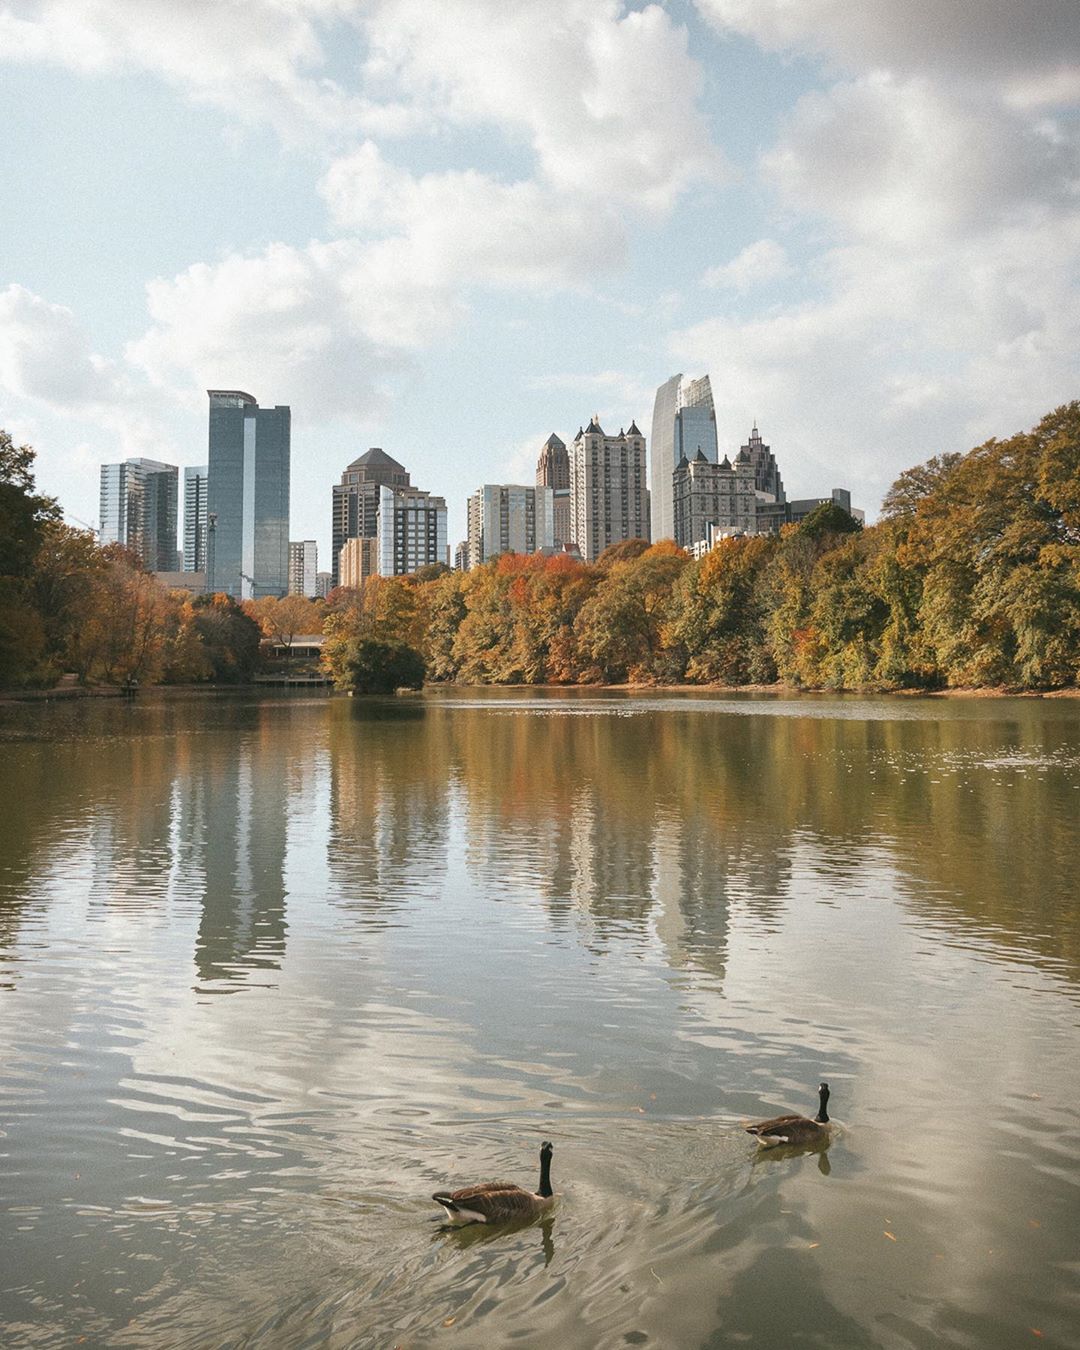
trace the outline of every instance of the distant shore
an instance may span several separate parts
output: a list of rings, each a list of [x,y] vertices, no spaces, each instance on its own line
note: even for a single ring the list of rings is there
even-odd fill
[[[904,688],[887,690],[870,688],[840,690],[777,684],[659,684],[647,683],[587,684],[526,684],[506,685],[442,682],[426,685],[426,689],[531,691],[552,690],[639,693],[660,692],[742,694],[812,697],[979,698],[1080,699],[1080,687],[1075,686],[1053,690],[1025,690],[1000,687]],[[150,694],[170,696],[197,695],[206,697],[309,693],[319,690],[326,698],[344,693],[325,686],[287,686],[258,683],[229,684],[146,685],[132,693],[119,686],[58,686],[51,689],[0,690],[0,706],[7,705],[101,698],[118,699]]]

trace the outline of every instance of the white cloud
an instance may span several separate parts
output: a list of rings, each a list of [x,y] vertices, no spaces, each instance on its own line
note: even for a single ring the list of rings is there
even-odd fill
[[[89,341],[70,309],[50,302],[19,285],[12,284],[0,293],[0,386],[13,396],[66,416],[91,417],[118,435],[121,446],[132,453],[142,452],[161,444],[154,399],[135,387],[123,367],[92,351]]]
[[[696,106],[702,72],[688,53],[686,30],[676,26],[657,4],[628,13],[620,0],[533,0],[527,5],[508,5],[500,0],[380,0],[372,6],[366,28],[370,48],[368,75],[388,81],[440,119],[464,125],[493,124],[512,136],[523,137],[535,152],[540,179],[563,192],[581,194],[581,209],[594,209],[610,199],[650,209],[667,209],[690,183],[720,174],[722,162]]]
[[[938,0],[907,0],[903,3],[854,4],[845,0],[695,0],[701,13],[722,31],[739,31],[769,50],[797,50],[818,54],[854,71],[876,69],[946,78],[953,86],[986,80],[1001,84],[1008,94],[1027,89],[1031,99],[1038,83],[1043,89],[1039,101],[1075,98],[1080,78],[1080,7],[1072,0],[1033,0],[1021,6],[1014,0],[967,0],[945,5]]]
[[[718,265],[707,270],[701,281],[707,287],[732,290],[742,293],[759,286],[787,278],[793,271],[786,250],[775,240],[764,238],[750,244],[726,264]]]
[[[332,46],[344,42],[353,46],[358,63],[361,43],[351,21],[359,11],[353,0],[218,0],[187,3],[179,0],[135,0],[130,4],[106,0],[8,0],[0,5],[0,53],[6,61],[45,61],[92,74],[128,68],[148,70],[185,91],[193,100],[218,106],[248,122],[269,121],[285,132],[313,126],[327,132],[401,129],[396,123],[412,123],[398,104],[378,105],[327,77],[325,70]]]

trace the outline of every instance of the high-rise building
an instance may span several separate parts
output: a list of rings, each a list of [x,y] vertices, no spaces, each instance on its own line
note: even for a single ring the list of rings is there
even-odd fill
[[[586,561],[592,562],[611,544],[630,538],[649,539],[649,506],[646,479],[646,442],[635,423],[617,436],[606,436],[595,414],[587,428],[581,429],[570,448],[571,504],[571,536]]]
[[[675,468],[673,480],[674,540],[681,547],[693,552],[695,546],[709,542],[711,529],[738,531],[752,534],[757,528],[757,496],[755,489],[754,467],[748,453],[741,451],[733,465],[726,455],[718,465],[708,460],[700,450],[691,460],[684,454]]]
[[[763,444],[755,422],[750,435],[748,443],[740,448],[740,454],[745,451],[754,467],[755,487],[757,491],[767,493],[774,501],[782,503],[787,499],[776,460],[768,445]]]
[[[652,538],[674,538],[674,513],[671,480],[676,466],[684,455],[689,460],[695,459],[699,449],[710,462],[718,461],[718,448],[712,392],[708,374],[694,380],[684,380],[682,373],[673,376],[658,388],[655,400],[650,448],[651,464],[650,470]]]
[[[468,540],[463,540],[457,545],[454,554],[454,570],[461,571],[465,571],[469,570],[469,557],[470,557]]]
[[[378,447],[373,447],[350,464],[342,474],[340,485],[333,486],[332,555],[333,585],[345,584],[340,574],[339,555],[346,541],[352,538],[374,539],[376,535],[380,487],[405,488],[410,487],[410,475],[403,466]]]
[[[289,565],[288,594],[299,595],[311,598],[317,594],[317,543],[313,539],[303,541],[289,541]]]
[[[447,512],[445,499],[413,487],[397,488],[380,485],[377,530],[377,571],[382,576],[407,575],[428,564],[440,563],[447,564]]]
[[[172,572],[176,567],[178,487],[178,467],[145,458],[134,458],[120,463],[102,465],[100,479],[100,517],[99,540],[102,544],[119,543],[134,551],[147,571]]]
[[[507,552],[530,554],[540,549],[553,547],[553,514],[554,492],[551,487],[487,484],[478,489],[468,500],[468,567],[477,567],[492,557]]]
[[[333,586],[332,573],[328,571],[319,571],[316,575],[316,597],[325,599],[329,593]]]
[[[553,493],[553,545],[561,549],[570,539],[570,475],[569,454],[564,442],[553,432],[541,449],[537,464],[536,477],[537,486],[551,488]]]
[[[207,535],[208,470],[206,465],[184,468],[184,525],[183,570],[187,572],[205,572],[207,563],[206,553]]]
[[[207,520],[208,589],[242,599],[285,595],[288,584],[288,567],[291,416],[288,406],[261,409],[254,398],[241,390],[210,390]]]

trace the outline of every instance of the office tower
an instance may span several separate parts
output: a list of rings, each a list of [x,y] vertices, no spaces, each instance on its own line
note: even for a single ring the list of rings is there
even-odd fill
[[[709,461],[700,450],[692,459],[682,455],[673,475],[674,540],[681,547],[693,552],[695,545],[708,543],[711,528],[752,533],[757,529],[755,478],[754,466],[748,453],[740,451],[733,466],[726,455],[719,464]]]
[[[652,538],[674,538],[672,478],[676,466],[682,457],[693,460],[700,449],[707,460],[715,462],[719,459],[712,393],[708,374],[696,380],[684,380],[681,373],[672,377],[658,388],[655,400],[650,448],[651,458],[650,480],[651,494]]]
[[[288,594],[312,597],[316,596],[317,558],[317,544],[313,539],[303,541],[289,541],[289,561]]]
[[[376,535],[380,487],[405,488],[410,487],[410,475],[403,466],[378,447],[373,447],[350,464],[342,474],[340,485],[333,486],[332,553],[332,573],[334,585],[344,584],[340,574],[339,555],[346,541],[352,538],[374,539]]]
[[[489,484],[481,487],[468,499],[468,565],[475,568],[500,553],[510,552],[530,554],[540,549],[553,547],[553,513],[554,493],[551,487]]]
[[[461,571],[465,571],[469,570],[469,542],[467,540],[459,542],[454,553],[454,570]]]
[[[285,595],[288,583],[288,552],[291,416],[288,406],[261,409],[253,397],[239,390],[209,390],[209,437],[207,521],[208,589],[242,599]]]
[[[564,442],[553,433],[541,449],[537,464],[536,485],[550,488],[553,492],[553,547],[562,548],[570,539],[570,477],[569,454]]]
[[[376,561],[378,573],[383,576],[408,575],[424,565],[447,562],[447,513],[445,500],[426,491],[410,487],[400,489],[380,484],[376,539]]]
[[[184,468],[184,541],[182,569],[187,572],[206,572],[208,470],[206,465]]]
[[[579,431],[570,449],[571,505],[571,536],[586,561],[593,562],[608,545],[630,538],[649,538],[649,508],[646,483],[646,442],[635,423],[617,436],[606,436],[595,414],[587,428]]]
[[[325,599],[333,587],[332,573],[328,571],[319,571],[316,575],[316,597]]]
[[[755,422],[747,444],[740,447],[740,453],[745,452],[753,465],[755,477],[755,488],[760,492],[767,493],[774,501],[782,503],[787,499],[776,460],[768,445],[763,444]]]
[[[146,570],[171,572],[175,569],[177,544],[178,467],[143,458],[134,458],[120,463],[101,465],[99,543],[119,543],[132,550]]]

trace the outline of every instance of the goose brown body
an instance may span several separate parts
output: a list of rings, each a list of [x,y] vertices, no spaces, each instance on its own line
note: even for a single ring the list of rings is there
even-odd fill
[[[533,1192],[515,1184],[503,1181],[490,1181],[460,1188],[452,1192],[436,1192],[432,1198],[446,1210],[449,1223],[457,1226],[474,1223],[493,1224],[529,1220],[551,1209],[555,1199],[550,1183],[550,1162],[554,1146],[546,1141],[540,1151],[540,1180],[538,1190]]]
[[[756,1136],[759,1148],[816,1143],[822,1142],[830,1138],[832,1124],[827,1113],[827,1104],[830,1093],[827,1082],[819,1086],[819,1109],[816,1117],[812,1118],[796,1114],[786,1114],[746,1126],[746,1132]]]

